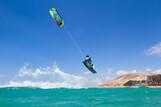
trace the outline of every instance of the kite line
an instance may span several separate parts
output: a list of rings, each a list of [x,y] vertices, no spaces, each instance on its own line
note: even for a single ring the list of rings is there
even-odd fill
[[[84,56],[84,52],[82,50],[73,36],[73,35],[69,30],[68,31],[66,27],[64,27],[65,30],[73,43],[77,49],[81,56],[82,58]]]

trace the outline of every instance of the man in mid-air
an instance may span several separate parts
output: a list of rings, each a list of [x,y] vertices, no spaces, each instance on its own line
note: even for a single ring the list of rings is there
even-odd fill
[[[93,73],[97,73],[95,69],[94,68],[93,64],[92,63],[91,57],[88,55],[86,55],[85,60],[84,59],[83,63],[88,69],[89,70]]]

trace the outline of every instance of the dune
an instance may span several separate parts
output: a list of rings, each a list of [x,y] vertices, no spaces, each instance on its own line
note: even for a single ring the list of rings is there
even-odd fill
[[[148,77],[149,74],[143,73],[131,73],[123,75],[122,75],[113,80],[106,81],[100,86],[103,87],[124,87],[124,84],[131,80],[134,81],[144,81],[142,80],[146,81]]]

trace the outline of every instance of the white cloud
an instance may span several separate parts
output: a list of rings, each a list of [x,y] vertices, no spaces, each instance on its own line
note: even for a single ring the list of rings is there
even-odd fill
[[[155,70],[151,73],[156,74],[161,74],[161,69],[156,69],[158,70]]]
[[[149,49],[146,51],[146,55],[150,55],[151,56],[152,55],[157,56],[161,56],[161,42],[153,46]]]

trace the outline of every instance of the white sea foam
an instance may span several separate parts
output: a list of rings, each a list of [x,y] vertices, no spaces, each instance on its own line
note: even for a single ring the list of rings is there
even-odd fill
[[[85,88],[94,87],[98,87],[101,82],[97,77],[92,75],[93,74],[85,74],[85,73],[81,75],[77,75],[66,73],[60,70],[58,66],[56,65],[51,66],[53,67],[40,68],[42,67],[38,68],[35,69],[24,66],[23,66],[13,79],[11,80],[6,84],[0,87],[31,87],[48,88]]]

